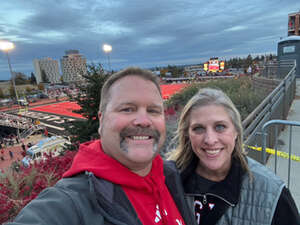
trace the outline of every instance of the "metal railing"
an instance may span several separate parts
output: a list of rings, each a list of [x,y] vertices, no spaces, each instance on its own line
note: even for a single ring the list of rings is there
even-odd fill
[[[289,131],[289,140],[288,161],[289,159],[288,166],[288,189],[290,185],[291,161],[292,151],[292,133],[293,135],[292,128],[294,126],[299,126],[300,128],[300,122],[295,121],[279,120],[271,120],[269,121],[263,125],[262,130],[262,159],[264,164],[268,163],[267,162],[267,154],[266,150],[267,142],[267,128],[268,128],[273,125],[282,125],[289,126],[290,130]],[[278,147],[277,138],[274,146],[275,150],[275,162],[274,171],[276,175],[277,173],[277,167]],[[275,126],[275,132],[278,133],[278,126]]]
[[[300,123],[299,121],[277,120],[271,120],[263,125],[261,135],[262,133],[262,157],[268,168],[274,171],[274,173],[278,176],[285,182],[293,197],[299,210],[300,208],[300,194],[299,171],[300,167],[299,146],[299,142],[297,141],[299,138],[299,131]],[[275,147],[271,148],[267,148],[267,139],[269,135],[273,132],[278,133],[281,126],[285,126],[284,131],[279,135],[279,139],[276,139]],[[272,156],[269,157],[267,161],[267,156]],[[284,141],[280,140],[283,139]]]
[[[280,63],[274,64],[273,70],[268,69],[272,74],[276,69],[278,73],[277,77],[282,77],[283,67],[286,72],[288,67],[289,69],[285,76],[280,83],[264,100],[243,122],[244,134],[244,144],[252,146],[262,146],[261,140],[256,137],[260,134],[263,125],[267,122],[274,119],[286,119],[288,112],[293,100],[295,95],[296,81],[296,61],[285,61]],[[263,163],[262,155],[258,152],[247,149],[249,156],[262,163]],[[267,138],[266,142],[269,146],[273,147],[278,134],[271,133]]]
[[[283,79],[289,72],[295,64],[295,61],[293,60],[281,60],[279,61],[272,61],[266,62],[262,68],[261,69],[260,75],[266,78],[277,79]]]
[[[38,125],[32,125],[31,127],[26,130],[25,130],[20,134],[20,138],[24,139],[31,135],[32,134],[37,131],[41,131],[45,129],[45,127]]]

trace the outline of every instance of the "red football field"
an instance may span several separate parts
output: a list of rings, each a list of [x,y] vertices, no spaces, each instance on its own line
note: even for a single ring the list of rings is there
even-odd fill
[[[73,117],[78,118],[84,118],[83,116],[77,113],[72,112],[73,110],[77,110],[81,108],[80,107],[77,103],[73,102],[59,102],[61,103],[57,103],[31,108],[31,110],[45,112],[56,114],[60,115]],[[163,99],[167,99],[171,97],[171,96],[185,87],[189,85],[184,83],[180,83],[178,84],[172,84],[160,85],[162,91]]]
[[[183,83],[179,83],[177,84],[170,84],[160,85],[162,91],[163,99],[168,99],[174,94],[184,88],[188,86],[190,84]]]
[[[73,110],[77,110],[81,108],[80,107],[77,103],[73,102],[59,102],[61,103],[57,103],[41,106],[36,107],[29,109],[31,110],[45,112],[61,115],[73,117],[78,118],[84,118],[83,116],[77,113],[72,112]]]

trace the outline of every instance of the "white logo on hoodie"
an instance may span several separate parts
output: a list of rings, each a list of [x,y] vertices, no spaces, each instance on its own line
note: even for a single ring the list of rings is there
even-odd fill
[[[158,223],[161,219],[162,218],[160,212],[159,207],[160,206],[156,205],[156,212],[155,223]]]
[[[155,223],[159,223],[161,220],[162,219],[161,214],[159,209],[159,205],[157,203],[156,208],[156,214],[155,212],[156,216],[155,219]],[[179,225],[183,225],[182,221],[178,219],[176,219],[176,223]],[[167,216],[168,214],[166,210],[164,208],[164,215]]]

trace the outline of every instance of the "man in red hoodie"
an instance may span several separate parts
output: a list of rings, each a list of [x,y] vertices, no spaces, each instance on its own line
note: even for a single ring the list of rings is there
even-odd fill
[[[178,173],[173,165],[165,164],[158,153],[164,142],[166,133],[163,103],[162,95],[157,77],[148,71],[137,68],[128,68],[109,77],[102,89],[100,106],[98,115],[100,124],[99,128],[100,140],[88,142],[81,145],[79,151],[75,157],[71,167],[64,175],[64,179],[60,180],[53,188],[46,189],[33,201],[24,208],[12,224],[98,224],[148,225],[157,224],[191,225],[195,223],[194,217],[186,204]]]

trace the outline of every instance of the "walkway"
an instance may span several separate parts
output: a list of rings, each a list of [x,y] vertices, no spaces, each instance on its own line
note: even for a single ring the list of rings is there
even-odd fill
[[[299,212],[300,210],[300,162],[295,161],[291,161],[290,190],[296,202]],[[296,121],[300,122],[300,78],[297,78],[296,83],[296,94],[288,115],[287,120],[292,121]],[[280,133],[278,140],[278,150],[280,150],[288,153],[289,149],[289,140],[290,128],[288,125],[284,130],[284,131]],[[287,185],[288,181],[288,161],[290,160],[278,157],[277,162],[277,175],[283,179]],[[300,156],[300,127],[292,127],[292,142],[291,146],[292,154]],[[275,163],[275,157],[271,156],[268,161],[266,165],[274,171]]]
[[[6,170],[5,169],[11,166],[12,162],[17,161],[17,162],[22,160],[23,158],[22,154],[21,154],[23,150],[22,149],[21,144],[16,144],[13,146],[4,148],[4,152],[3,156],[5,160],[3,162],[0,158],[0,169]],[[33,135],[29,137],[24,140],[24,145],[25,143],[26,147],[29,142],[33,144],[32,145],[36,144],[37,142],[45,138],[45,137],[40,134],[38,135]],[[14,156],[11,160],[9,153],[9,151],[12,151]],[[0,155],[2,156],[1,152]],[[27,147],[26,148],[27,150]]]

